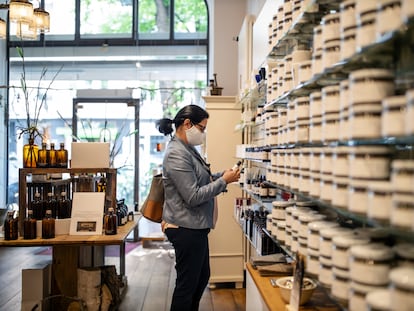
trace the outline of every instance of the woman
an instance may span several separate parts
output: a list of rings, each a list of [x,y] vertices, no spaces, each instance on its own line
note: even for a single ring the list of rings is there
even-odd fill
[[[175,249],[177,278],[172,300],[171,311],[198,310],[200,300],[209,280],[210,274],[209,256],[208,233],[214,226],[214,216],[215,196],[226,190],[227,184],[238,180],[240,176],[239,170],[229,169],[223,172],[212,175],[209,166],[194,147],[203,143],[205,139],[205,132],[209,116],[208,112],[196,105],[189,105],[182,108],[173,119],[162,119],[157,122],[158,130],[165,135],[172,135],[174,125],[175,133],[167,147],[163,162],[163,175],[165,198],[163,212],[163,230]]]

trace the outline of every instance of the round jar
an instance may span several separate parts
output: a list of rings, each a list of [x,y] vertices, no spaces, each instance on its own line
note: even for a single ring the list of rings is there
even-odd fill
[[[346,108],[340,111],[339,131],[339,139],[342,140],[348,140],[350,139],[350,135],[349,118],[349,108]]]
[[[294,105],[295,119],[309,119],[309,97],[307,96],[302,96],[304,97],[299,97],[294,100]]]
[[[319,256],[320,267],[319,272],[318,279],[322,286],[329,288],[331,287],[333,281],[332,266],[332,262],[331,258],[326,257],[322,256]]]
[[[310,186],[309,195],[314,198],[319,198],[320,196],[320,173],[313,172],[310,176]]]
[[[297,120],[295,123],[295,131],[294,129],[295,136],[293,140],[294,143],[305,143],[309,142],[309,118],[307,119]]]
[[[392,197],[391,221],[391,225],[395,226],[399,228],[408,229],[413,229],[414,221],[414,193],[393,192]]]
[[[322,42],[325,44],[329,41],[339,38],[340,34],[340,13],[332,13],[325,15],[322,19]]]
[[[309,115],[311,119],[322,115],[322,92],[318,91],[317,91],[310,93],[310,100]],[[414,96],[414,91],[413,94]]]
[[[373,285],[387,285],[389,281],[389,274],[394,258],[394,252],[392,248],[379,243],[370,243],[372,244],[355,245],[350,248],[350,260],[349,264],[350,276],[353,281],[364,284]]]
[[[341,305],[346,307],[348,305],[349,293],[350,284],[349,275],[349,270],[345,269],[341,269],[333,265],[332,269],[332,273],[333,277],[331,291],[332,296],[338,301]]]
[[[307,273],[316,278],[318,277],[320,268],[319,255],[319,251],[308,247],[307,252],[306,271]]]
[[[401,0],[378,0],[377,20],[376,27],[376,37],[379,41],[385,33],[393,31],[397,29],[401,26]]]
[[[335,165],[333,165],[333,167],[332,174],[336,177],[347,177],[349,172],[348,158],[348,154],[350,149],[350,147],[346,146],[339,146],[337,147],[332,149],[332,160]]]
[[[328,68],[332,66],[340,61],[341,55],[340,49],[341,41],[338,36],[338,38],[337,39],[329,41],[330,42],[325,42],[322,57],[322,65],[324,69]]]
[[[349,124],[350,136],[351,139],[358,139],[377,138],[381,138],[381,112],[382,108],[380,102],[366,103],[353,104],[349,112],[348,120]]]
[[[386,147],[380,146],[361,146],[359,147],[354,147],[350,149],[348,156],[349,177],[357,179],[389,179],[390,155],[390,149]]]
[[[319,173],[320,171],[320,160],[321,148],[317,147],[311,147],[313,148],[309,148],[310,152],[309,157],[309,170],[312,172]]]
[[[356,38],[357,28],[355,24],[354,26],[344,29],[343,30],[341,34],[340,51],[340,59],[343,60],[349,58],[355,54],[356,50]]]
[[[372,11],[365,14],[359,17],[357,24],[356,41],[356,50],[359,51],[365,47],[375,42],[376,36],[376,11]]]
[[[323,45],[322,32],[324,26],[321,23],[313,28],[313,51],[316,51],[317,49],[321,49]]]
[[[315,116],[310,119],[309,137],[309,141],[312,143],[318,143],[322,142],[322,116]]]
[[[321,150],[320,159],[320,163],[321,171],[322,173],[331,175],[333,170],[333,166],[332,157],[334,148],[327,147],[323,147]]]
[[[314,51],[312,58],[312,76],[314,76],[322,73],[324,69],[323,66],[322,59],[323,53],[323,49],[321,48],[319,49]]]
[[[285,215],[286,227],[290,229],[293,225],[293,217],[292,213],[297,209],[295,206],[288,206],[290,207],[286,207],[285,211]]]
[[[391,284],[391,305],[393,311],[411,311],[414,304],[414,269],[405,267],[400,267],[391,270],[390,274]]]
[[[405,118],[407,101],[406,100],[406,96],[392,96],[386,98],[382,100],[381,131],[382,137],[403,136],[405,133]]]
[[[322,88],[322,115],[329,113],[335,113],[339,112],[340,106],[340,86],[338,85],[330,85],[332,86],[327,86]]]
[[[299,151],[299,170],[304,171],[302,170],[309,171],[310,167],[310,149],[308,148],[300,148]]]
[[[315,221],[319,221],[323,220],[327,217],[326,216],[321,214],[315,213],[302,213],[304,214],[299,214],[299,215],[298,219],[300,224],[298,233],[300,237],[308,238],[308,224]]]
[[[397,266],[402,267],[407,267],[413,269],[414,269],[414,244],[408,243],[401,243],[397,244],[393,247],[396,255],[396,262]]]
[[[322,120],[322,141],[325,142],[330,142],[337,141],[339,140],[340,122],[340,116],[339,112],[334,112],[336,113],[327,113],[323,115]]]
[[[285,210],[286,208],[294,205],[294,202],[290,201],[273,201],[272,204],[272,218],[279,220],[286,220],[286,215]]]
[[[407,108],[405,116],[405,134],[408,135],[414,135],[414,122],[411,121],[414,120],[414,90],[410,90],[406,92],[407,106]]]
[[[310,172],[308,171],[301,171],[299,179],[299,191],[304,194],[309,194],[311,185],[310,182]]]
[[[298,236],[298,250],[299,254],[300,254],[306,257],[307,255],[307,239],[306,237]]]
[[[312,78],[312,60],[301,61],[298,67],[298,82],[299,84],[304,83],[310,79]]]
[[[392,70],[371,68],[369,69],[362,69],[351,72],[349,77],[350,81],[349,87],[350,103],[352,105],[356,103],[372,103],[381,102],[383,98],[385,98],[394,95],[395,88],[394,83],[394,75]]]
[[[366,298],[367,310],[372,311],[391,311],[391,293],[389,289],[385,289],[383,290],[379,290],[371,292],[366,295]]]
[[[321,256],[328,257],[330,258],[332,255],[332,240],[335,236],[344,235],[352,235],[353,233],[352,229],[341,227],[332,227],[328,228],[324,228],[320,230],[320,236],[319,251]]]
[[[286,241],[286,221],[278,221],[277,224],[276,238],[279,244],[284,245]]]
[[[414,160],[394,160],[391,164],[391,182],[394,188],[394,191],[399,192],[414,192]]]
[[[346,0],[341,3],[340,4],[340,29],[342,30],[355,25],[356,23],[355,10],[355,6],[356,0]]]
[[[320,230],[327,228],[339,227],[339,224],[335,222],[324,220],[319,220],[315,221],[312,221],[308,223],[308,236],[307,234],[308,239],[307,244],[308,242],[308,249],[310,249],[318,250],[319,253],[320,234]]]
[[[362,15],[364,15],[370,12],[376,12],[377,8],[377,0],[365,0],[361,1],[357,1],[356,4],[355,9],[355,13],[357,18]]]
[[[320,199],[325,202],[330,203],[331,203],[332,198],[333,184],[333,176],[329,174],[323,173],[322,175],[321,173],[320,188]]]
[[[350,103],[349,84],[349,79],[345,79],[341,81],[339,85],[340,92],[339,97],[340,102],[339,107],[340,107],[340,111],[347,109],[350,107]]]
[[[368,180],[351,179],[349,180],[348,193],[348,200],[347,198],[348,206],[348,210],[351,212],[362,215],[367,215],[368,209],[368,191],[367,193],[368,185]]]
[[[368,216],[369,218],[382,223],[388,223],[391,215],[392,201],[392,184],[388,181],[373,181],[368,183]]]
[[[350,247],[356,245],[367,244],[371,241],[369,238],[358,236],[360,235],[351,234],[353,235],[335,236],[332,240],[332,246],[333,244],[332,253],[332,261],[334,266],[343,269],[349,269]]]
[[[348,189],[349,179],[346,177],[338,177],[334,176],[333,178],[332,195],[332,205],[339,208],[343,209],[347,209],[348,205]]]
[[[386,289],[386,286],[378,286],[363,284],[357,282],[353,282],[352,279],[350,285],[348,309],[350,311],[357,311],[366,310],[366,295],[370,293],[371,292],[379,290]]]

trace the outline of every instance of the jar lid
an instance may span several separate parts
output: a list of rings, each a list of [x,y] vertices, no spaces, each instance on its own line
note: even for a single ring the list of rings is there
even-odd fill
[[[370,181],[368,185],[368,191],[376,192],[380,192],[391,193],[392,191],[391,185],[392,187],[392,185],[390,181]]]
[[[406,243],[402,243],[398,244],[393,247],[396,254],[403,259],[414,260],[414,244]]]
[[[394,257],[394,253],[393,249],[383,244],[377,243],[373,243],[369,244],[365,244],[352,246],[350,249],[351,256],[361,259],[380,260],[388,260],[393,258]]]
[[[295,202],[289,201],[282,201],[278,200],[280,201],[272,201],[272,206],[276,208],[283,208],[287,207],[292,206],[296,203]]]
[[[367,304],[369,310],[387,311],[391,310],[391,291],[387,289],[381,289],[383,290],[379,290],[373,291],[368,293],[365,298]]]
[[[413,170],[414,168],[414,160],[393,160],[391,164],[392,169],[400,170],[401,169],[406,169]]]
[[[375,291],[381,289],[386,289],[386,287],[382,286],[369,285],[352,281],[350,284],[350,289],[355,291],[359,293],[367,294],[367,293]]]
[[[300,222],[307,223],[312,222],[310,221],[322,220],[326,218],[326,216],[321,214],[315,213],[305,213],[303,214],[299,214],[299,216],[298,217]]]
[[[342,269],[335,266],[333,266],[332,269],[333,277],[338,276],[342,278],[349,279],[349,270],[347,269]]]
[[[308,229],[314,231],[319,231],[322,229],[326,228],[339,227],[339,224],[335,222],[323,220],[319,220],[315,221],[311,221],[308,225]]]
[[[371,69],[362,69],[354,71],[351,72],[349,78],[350,76],[350,81],[363,78],[389,78],[390,80],[394,78],[394,74],[391,70],[374,68],[369,68]]]
[[[293,211],[297,209],[296,208],[295,206],[288,206],[285,210],[286,214],[292,214]]]
[[[337,246],[341,247],[348,248],[354,245],[368,244],[371,240],[369,238],[356,235],[342,235],[344,236],[339,235],[332,238],[332,243]]]
[[[320,235],[325,238],[333,238],[333,237],[338,235],[353,234],[353,232],[351,229],[343,227],[332,227],[328,228],[324,228],[320,230]]]
[[[391,282],[397,286],[398,287],[410,290],[414,290],[414,270],[413,268],[405,267],[397,267],[399,268],[392,269],[389,276],[390,276]]]
[[[406,97],[405,95],[401,95],[399,96],[392,96],[385,98],[382,100],[382,104],[383,108],[402,107],[406,105],[407,101]]]

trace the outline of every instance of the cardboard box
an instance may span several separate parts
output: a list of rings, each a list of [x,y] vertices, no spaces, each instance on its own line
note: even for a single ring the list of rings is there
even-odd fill
[[[22,269],[22,289],[21,293],[22,299],[22,310],[31,310],[37,303],[41,304],[42,300],[50,295],[51,291],[51,279],[52,269],[50,260],[36,265],[32,268],[26,269]],[[32,307],[29,309],[24,309],[24,308]]]

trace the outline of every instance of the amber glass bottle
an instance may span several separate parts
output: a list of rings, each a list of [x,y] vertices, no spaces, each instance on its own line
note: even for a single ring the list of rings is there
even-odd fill
[[[71,202],[67,197],[66,192],[63,191],[58,201],[58,205],[57,218],[62,219],[71,217]]]
[[[27,213],[27,217],[24,219],[23,226],[23,232],[24,230],[23,237],[25,239],[34,239],[38,236],[37,235],[36,219],[34,219],[33,214],[33,210],[29,209],[28,209]]]
[[[47,195],[47,199],[45,203],[44,204],[44,216],[47,210],[50,210],[53,218],[56,218],[57,209],[58,207],[58,203],[54,196],[52,192],[49,192]]]
[[[54,143],[51,143],[50,145],[50,149],[48,151],[48,167],[57,167],[57,150],[56,152]]]
[[[36,192],[34,196],[34,198],[31,203],[31,208],[33,212],[33,218],[35,218],[37,220],[42,220],[44,216],[44,202],[41,198],[41,196],[39,192]]]
[[[104,231],[106,235],[113,235],[117,234],[117,217],[115,213],[114,212],[114,208],[110,207],[109,209],[108,207],[108,212],[104,217]]]
[[[52,216],[52,211],[50,210],[46,210],[45,218],[43,218],[42,223],[42,237],[43,239],[47,239],[54,238],[55,236],[55,220]]]
[[[7,240],[17,240],[18,238],[18,219],[14,217],[14,211],[9,211],[8,213],[7,211],[7,216],[4,223],[4,239]]]
[[[42,148],[38,151],[38,156],[37,167],[42,168],[44,168],[48,166],[48,160],[47,155],[48,157],[47,145],[44,141],[42,144]]]
[[[66,168],[68,167],[68,152],[65,148],[65,147],[64,143],[60,143],[60,148],[61,149],[57,150],[57,167]]]

